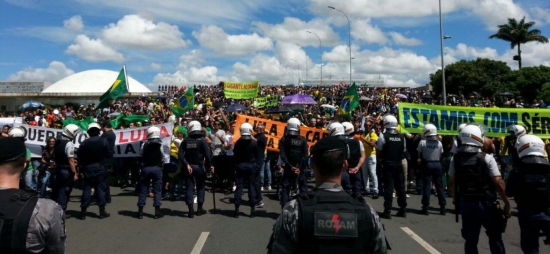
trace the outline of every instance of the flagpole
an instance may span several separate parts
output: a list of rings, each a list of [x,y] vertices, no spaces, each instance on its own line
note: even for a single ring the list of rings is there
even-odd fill
[[[126,70],[126,66],[124,64],[123,66],[125,77],[126,84],[128,93],[130,93],[129,86],[129,82]]]

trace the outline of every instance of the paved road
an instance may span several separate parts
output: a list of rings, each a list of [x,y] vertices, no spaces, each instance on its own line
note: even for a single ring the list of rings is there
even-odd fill
[[[98,207],[90,207],[88,217],[84,222],[73,217],[67,220],[68,243],[67,248],[68,253],[117,253],[121,254],[152,253],[191,253],[201,237],[206,240],[200,253],[265,253],[272,227],[281,210],[278,201],[274,200],[274,193],[264,193],[265,209],[260,209],[256,218],[248,218],[249,208],[242,205],[240,219],[233,218],[232,195],[216,194],[218,212],[212,214],[212,195],[208,193],[205,208],[209,210],[208,214],[190,219],[186,217],[187,208],[183,201],[164,201],[162,209],[167,216],[156,220],[152,218],[152,199],[149,198],[145,211],[147,215],[141,220],[135,219],[137,198],[132,193],[132,189],[122,190],[112,187],[113,200],[106,210],[112,214],[110,218],[99,220],[96,215]],[[463,253],[463,240],[460,234],[460,224],[455,223],[455,216],[449,212],[446,217],[438,214],[438,209],[433,209],[429,216],[415,214],[421,207],[420,200],[422,196],[412,195],[408,200],[408,218],[395,217],[391,220],[382,220],[392,249],[391,253],[431,253],[413,238],[424,240],[428,248],[433,248],[432,253]],[[519,245],[519,228],[516,216],[509,220],[507,231],[504,236],[507,253],[521,253]],[[79,190],[75,190],[67,212],[74,216],[79,215]],[[481,253],[489,253],[487,237],[483,230],[478,247]],[[374,206],[377,211],[382,212],[383,197],[375,201],[367,197],[368,202]],[[550,251],[550,247],[541,244],[541,254]],[[432,205],[437,203],[436,197],[432,197]],[[411,236],[411,232],[417,236]]]

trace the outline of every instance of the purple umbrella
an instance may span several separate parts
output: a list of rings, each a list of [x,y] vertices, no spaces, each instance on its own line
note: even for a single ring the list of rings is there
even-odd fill
[[[398,92],[395,96],[402,99],[407,99],[407,96],[403,94],[399,93]]]
[[[293,94],[295,95],[290,95],[283,98],[282,103],[283,104],[317,104],[317,103],[314,99],[307,95],[301,94]]]

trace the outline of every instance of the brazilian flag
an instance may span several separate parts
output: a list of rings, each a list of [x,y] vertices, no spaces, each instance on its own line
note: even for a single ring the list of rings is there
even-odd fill
[[[339,115],[344,116],[351,116],[351,112],[356,108],[359,106],[359,100],[357,90],[355,83],[353,83],[351,87],[349,87],[341,103],[339,110]]]
[[[127,83],[125,67],[123,67],[114,83],[111,86],[100,98],[100,102],[96,108],[96,110],[102,108],[106,108],[113,104],[114,101],[119,97],[127,93],[128,93],[128,83]]]
[[[174,103],[171,108],[175,116],[179,117],[186,112],[194,108],[194,96],[193,87],[189,87],[187,91],[176,101]]]

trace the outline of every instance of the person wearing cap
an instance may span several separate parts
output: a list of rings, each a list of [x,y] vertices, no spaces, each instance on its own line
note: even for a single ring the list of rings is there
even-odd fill
[[[236,141],[234,149],[233,149],[236,167],[236,178],[235,176],[236,190],[234,196],[234,202],[235,206],[234,217],[239,218],[239,208],[242,202],[243,186],[245,181],[247,182],[248,190],[249,204],[251,208],[250,218],[255,216],[255,207],[257,203],[257,197],[260,193],[256,191],[255,186],[256,186],[260,168],[258,164],[259,150],[256,140],[252,140],[252,132],[253,126],[249,123],[246,122],[240,125],[240,133],[241,137]]]
[[[24,180],[21,184],[20,188],[32,191],[36,191],[37,185],[37,171],[33,165],[31,156],[32,156],[31,152],[27,147],[26,152],[26,166],[22,174]],[[12,127],[8,133],[8,137],[12,137],[17,138],[25,142],[26,140],[25,136],[25,132],[22,128],[18,127]]]
[[[97,193],[97,203],[99,207],[99,218],[102,219],[111,216],[105,210],[106,203],[105,196],[107,169],[103,164],[105,160],[112,157],[107,140],[100,137],[101,126],[96,123],[90,123],[87,132],[90,138],[81,143],[77,152],[83,181],[83,189],[81,199],[81,209],[80,220],[86,220],[86,213],[91,201],[91,191],[92,187]]]
[[[26,163],[26,148],[24,142],[18,138],[7,137],[0,139],[0,221],[4,221],[2,232],[13,232],[10,237],[0,237],[0,252],[5,253],[64,253],[66,236],[64,214],[63,210],[58,204],[51,200],[47,199],[38,198],[36,193],[19,189],[19,185],[21,173]],[[42,225],[48,225],[46,228]]]
[[[352,197],[341,187],[341,174],[348,169],[347,159],[348,155],[348,147],[344,140],[334,136],[329,136],[318,141],[311,149],[311,161],[310,165],[313,169],[315,177],[315,187],[312,192],[300,194],[296,199],[292,200],[285,205],[281,214],[275,223],[268,247],[268,253],[318,253],[322,250],[329,253],[388,253],[384,234],[377,214],[371,206]],[[323,234],[322,238],[315,237]]]

